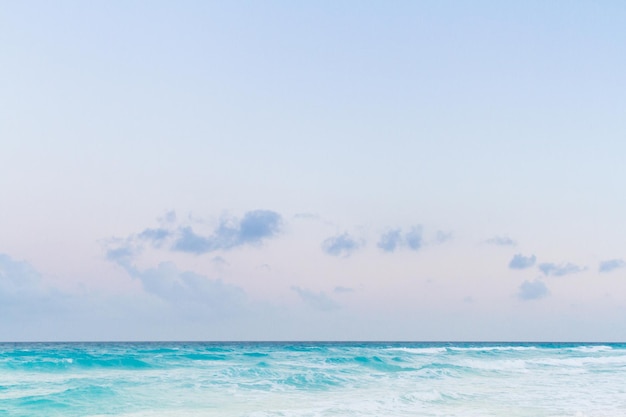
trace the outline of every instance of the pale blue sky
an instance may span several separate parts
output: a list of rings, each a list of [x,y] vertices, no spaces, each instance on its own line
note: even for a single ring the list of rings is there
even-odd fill
[[[626,5],[616,1],[458,2],[220,2],[24,1],[1,4],[0,10],[0,340],[190,339],[617,340],[625,340],[626,296],[626,194],[624,190],[626,142]]]

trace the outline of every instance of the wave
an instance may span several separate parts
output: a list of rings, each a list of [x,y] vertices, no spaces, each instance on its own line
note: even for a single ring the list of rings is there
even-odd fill
[[[435,416],[508,415],[573,417],[577,412],[591,416],[624,416],[622,409],[626,399],[623,382],[626,378],[626,351],[623,345],[601,344],[419,344],[415,343],[345,344],[248,344],[157,343],[151,344],[85,344],[0,346],[0,415],[70,417],[104,415],[113,416],[170,416],[177,415],[222,417],[295,416]]]
[[[500,346],[486,346],[464,347],[457,347],[453,346],[448,348],[450,351],[465,352],[487,352],[510,351],[534,351],[539,349],[535,346],[508,346],[502,345]]]
[[[386,349],[389,351],[396,351],[409,353],[413,354],[424,355],[428,355],[444,353],[448,351],[448,348],[444,347],[426,347],[422,348],[404,347],[395,347]]]

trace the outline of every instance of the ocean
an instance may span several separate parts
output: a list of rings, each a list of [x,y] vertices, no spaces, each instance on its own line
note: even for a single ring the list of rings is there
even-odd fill
[[[626,344],[550,343],[403,343],[387,342],[355,343],[284,342],[151,342],[147,343],[0,343],[0,416],[119,416],[130,417],[177,416],[306,417],[329,416],[508,416],[549,417],[626,416]]]

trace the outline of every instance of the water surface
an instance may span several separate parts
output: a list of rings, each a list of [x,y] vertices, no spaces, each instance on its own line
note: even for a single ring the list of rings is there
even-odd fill
[[[626,416],[626,344],[433,343],[221,343],[150,342],[144,343],[0,343],[0,416],[247,416],[251,417],[282,416],[314,417],[319,416],[519,416],[538,417]]]

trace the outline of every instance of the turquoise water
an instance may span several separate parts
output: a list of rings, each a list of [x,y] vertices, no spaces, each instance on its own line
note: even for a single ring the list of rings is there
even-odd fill
[[[280,416],[626,416],[626,344],[382,343],[170,343],[0,343],[0,416]]]

